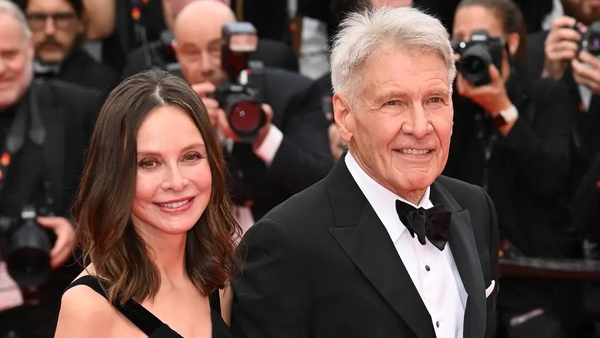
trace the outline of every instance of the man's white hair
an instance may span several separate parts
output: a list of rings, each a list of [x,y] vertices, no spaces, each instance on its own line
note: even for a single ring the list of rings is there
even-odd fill
[[[0,0],[0,13],[5,13],[10,15],[17,19],[26,38],[30,38],[32,34],[27,21],[25,15],[21,9],[13,2],[9,0]]]
[[[334,40],[331,55],[331,71],[332,83],[334,92],[344,94],[353,105],[364,85],[365,74],[360,74],[366,64],[380,53],[395,49],[409,53],[422,53],[439,55],[446,63],[449,74],[450,88],[456,75],[454,55],[449,39],[447,31],[439,20],[414,8],[408,7],[380,7],[352,13],[341,23],[341,28]]]

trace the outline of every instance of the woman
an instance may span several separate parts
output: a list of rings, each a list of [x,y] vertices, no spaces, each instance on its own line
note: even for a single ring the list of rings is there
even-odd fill
[[[57,338],[74,337],[229,337],[228,328],[219,314],[219,289],[227,285],[236,269],[235,244],[241,231],[232,214],[225,183],[224,161],[217,135],[211,125],[205,108],[193,90],[181,79],[159,70],[151,70],[126,79],[110,94],[101,111],[93,134],[76,206],[77,236],[83,250],[86,269],[71,285],[63,295],[56,334]]]
[[[473,32],[485,30],[490,37],[498,40],[489,44],[472,41],[486,46],[491,54],[498,53],[497,62],[488,69],[489,80],[487,84],[474,85],[466,79],[473,77],[464,74],[468,71],[464,48],[457,66],[462,72],[457,76],[456,89],[458,96],[454,99],[455,124],[451,144],[451,154],[444,174],[485,187],[494,203],[498,214],[499,236],[506,256],[519,252],[528,257],[560,258],[573,257],[573,245],[566,234],[568,223],[568,208],[562,201],[562,191],[569,173],[571,122],[567,91],[562,84],[552,80],[530,78],[522,65],[526,65],[526,32],[520,9],[510,0],[462,0],[456,11],[452,35],[452,40],[468,44]],[[576,287],[563,292],[561,282],[505,276],[499,281],[498,310],[501,322],[511,336],[550,337],[563,329],[568,331],[570,337],[578,337],[565,314],[574,315],[577,308],[575,295]]]

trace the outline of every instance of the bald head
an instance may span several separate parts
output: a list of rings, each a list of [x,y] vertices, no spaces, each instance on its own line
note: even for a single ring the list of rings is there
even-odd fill
[[[174,32],[176,43],[175,48],[178,60],[181,65],[183,76],[192,84],[209,81],[217,85],[224,79],[224,74],[221,68],[221,42],[223,25],[237,21],[234,12],[225,4],[221,1],[213,0],[197,0],[186,5],[177,15],[174,26]]]
[[[235,15],[231,8],[221,1],[215,0],[199,0],[197,1],[191,1],[180,10],[175,20],[175,24],[174,29],[177,30],[180,28],[187,29],[191,27],[206,26],[218,25],[220,28],[223,24],[236,21]]]

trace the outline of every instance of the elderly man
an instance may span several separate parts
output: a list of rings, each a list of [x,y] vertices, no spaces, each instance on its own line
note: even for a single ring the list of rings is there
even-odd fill
[[[23,236],[31,241],[25,244],[38,243],[36,233],[24,227],[13,228],[8,232],[0,231],[0,337],[53,337],[60,296],[70,280],[79,273],[78,265],[69,260],[75,244],[73,223],[69,212],[84,160],[84,154],[100,100],[97,91],[58,81],[33,81],[34,40],[23,12],[10,0],[0,0],[0,153],[0,217],[11,219],[15,224],[23,224],[21,212],[28,206],[35,207],[38,217],[36,222],[48,232],[47,238],[52,247],[48,254],[49,262],[39,259],[29,261],[14,259],[17,255],[10,248],[23,247]],[[18,291],[9,275],[20,285],[26,302],[25,306],[13,307],[20,303],[18,293],[13,299],[11,291]],[[21,246],[13,234],[21,234]],[[51,268],[52,272],[48,277],[47,270]]]
[[[349,15],[343,24],[332,51],[332,77],[335,94],[333,98],[335,120],[349,149],[326,178],[275,208],[246,233],[243,242],[247,255],[243,271],[234,282],[232,330],[240,338],[298,337],[412,337],[425,338],[458,337],[479,338],[494,335],[498,248],[496,214],[492,202],[483,189],[440,175],[447,161],[453,118],[451,91],[455,70],[453,53],[444,28],[438,20],[415,9],[406,7],[392,8],[386,7]]]

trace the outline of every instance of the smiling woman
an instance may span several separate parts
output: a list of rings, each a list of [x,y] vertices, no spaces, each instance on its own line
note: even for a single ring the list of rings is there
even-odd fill
[[[225,184],[224,162],[217,136],[210,124],[206,110],[198,97],[184,81],[163,71],[151,70],[124,80],[109,96],[99,116],[91,142],[76,209],[78,225],[77,235],[83,250],[86,270],[63,295],[56,337],[76,337],[93,333],[99,337],[139,335],[139,329],[151,337],[228,337],[227,327],[219,315],[217,306],[208,299],[227,285],[236,268],[235,243],[241,231],[233,216]],[[151,327],[141,324],[137,314],[141,312],[144,321],[155,322]],[[135,309],[136,316],[131,317],[131,309]]]

